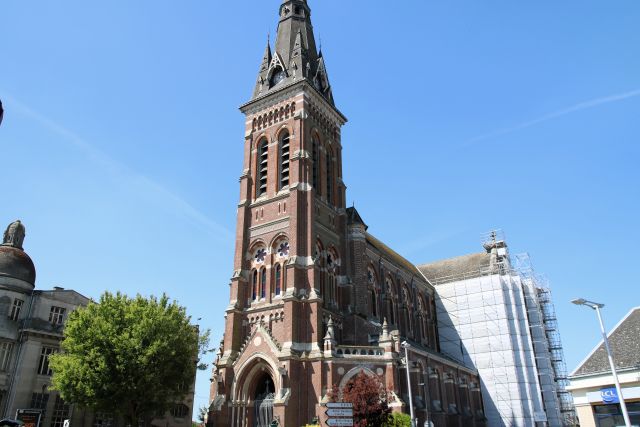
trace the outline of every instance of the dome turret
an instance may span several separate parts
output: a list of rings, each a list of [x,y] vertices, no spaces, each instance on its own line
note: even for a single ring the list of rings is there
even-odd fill
[[[30,257],[25,253],[22,247],[26,233],[24,225],[19,221],[15,221],[9,225],[4,233],[3,242],[0,246],[0,285],[5,285],[24,288],[26,290],[32,290],[35,286],[36,273],[34,264]]]

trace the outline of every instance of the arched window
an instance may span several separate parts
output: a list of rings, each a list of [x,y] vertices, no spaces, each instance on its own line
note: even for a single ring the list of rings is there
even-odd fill
[[[409,335],[413,335],[413,330],[411,318],[410,313],[410,301],[408,289],[404,288],[402,289],[403,295],[403,302],[404,308],[403,312],[405,327],[406,329],[405,334]]]
[[[371,309],[371,313],[372,317],[378,317],[377,302],[376,293],[373,289],[369,291],[370,293]]]
[[[282,289],[282,266],[279,264],[276,265],[275,274],[275,294],[277,295],[281,295]]]
[[[336,301],[336,292],[337,290],[335,273],[336,265],[336,260],[335,255],[332,250],[329,250],[326,257],[326,267],[328,274],[328,281],[327,285],[328,300],[330,304],[334,304]]]
[[[257,270],[253,270],[252,277],[252,300],[256,300],[257,299],[258,291],[258,274]]]
[[[280,185],[279,190],[289,186],[290,170],[290,135],[288,131],[284,131],[281,136],[279,142],[280,164]]]
[[[375,271],[372,267],[368,267],[367,272],[367,282],[368,280],[370,303],[371,307],[370,312],[371,316],[377,318],[378,316],[378,301],[377,294],[378,284]]]
[[[258,145],[258,184],[257,189],[256,196],[259,197],[267,193],[268,175],[268,144],[267,140],[262,140]]]
[[[421,295],[418,299],[418,309],[416,315],[416,321],[418,325],[418,332],[419,334],[418,338],[423,341],[425,340],[424,314],[424,305],[422,296]]]
[[[317,135],[314,135],[312,139],[312,184],[315,190],[317,195],[321,194],[319,174],[319,163],[320,159],[319,146],[320,146],[319,141]]]
[[[326,155],[326,171],[327,193],[327,201],[329,204],[333,204],[333,161],[331,153],[329,148]]]
[[[387,290],[390,294],[389,305],[389,310],[388,315],[390,324],[395,325],[396,323],[396,295],[393,283],[389,277],[385,281]]]
[[[261,284],[260,298],[265,300],[266,296],[267,272],[265,267],[261,271],[261,281],[260,286]]]

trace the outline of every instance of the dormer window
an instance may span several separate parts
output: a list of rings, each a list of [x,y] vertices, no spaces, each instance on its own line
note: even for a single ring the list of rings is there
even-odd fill
[[[273,87],[277,85],[281,82],[286,78],[286,74],[284,70],[282,68],[278,67],[277,68],[276,67],[272,73],[272,75],[270,81],[270,87]]]

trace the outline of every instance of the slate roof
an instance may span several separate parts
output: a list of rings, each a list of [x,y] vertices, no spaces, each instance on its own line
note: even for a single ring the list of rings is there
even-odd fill
[[[388,246],[370,234],[368,232],[366,235],[367,244],[368,243],[379,251],[385,254],[391,260],[396,263],[396,264],[405,268],[410,272],[420,278],[422,275],[416,266],[403,257]]]
[[[608,339],[613,355],[616,369],[623,370],[636,368],[640,370],[640,307],[635,307],[609,334]],[[575,377],[610,372],[610,367],[603,340],[598,345],[570,376]]]
[[[490,254],[484,252],[482,253],[476,253],[443,260],[428,264],[418,265],[418,268],[427,279],[434,285],[482,276],[490,273],[490,262],[491,258]]]

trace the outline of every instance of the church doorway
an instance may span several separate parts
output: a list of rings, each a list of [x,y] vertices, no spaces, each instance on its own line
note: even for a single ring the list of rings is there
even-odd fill
[[[272,378],[267,372],[263,372],[258,378],[254,395],[254,400],[255,416],[254,427],[269,427],[274,418],[273,413],[273,409],[275,397],[275,385]]]

